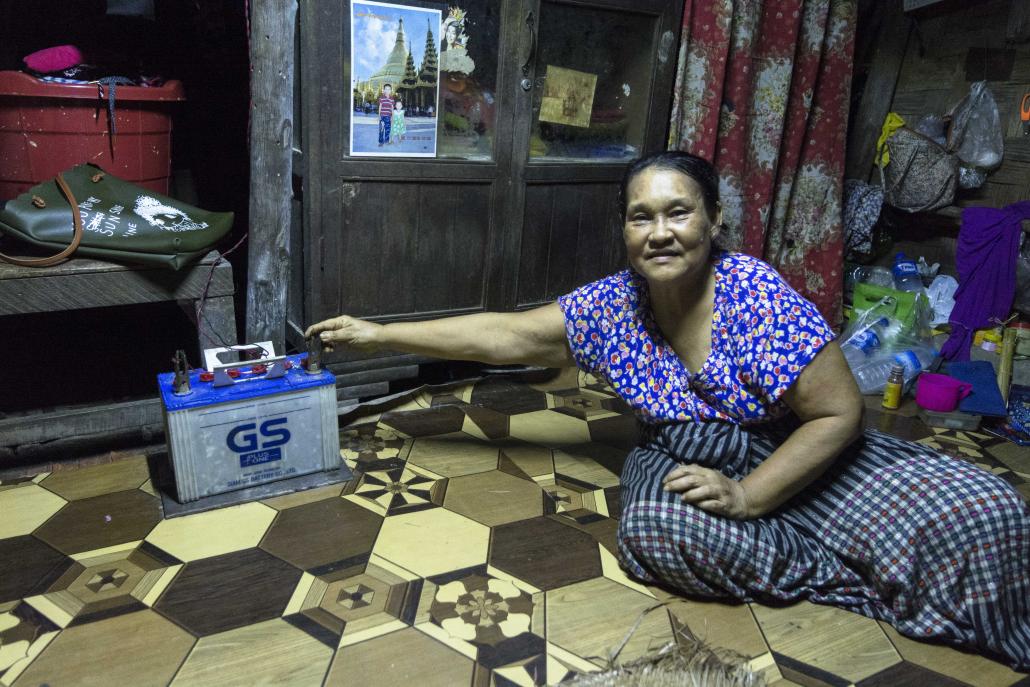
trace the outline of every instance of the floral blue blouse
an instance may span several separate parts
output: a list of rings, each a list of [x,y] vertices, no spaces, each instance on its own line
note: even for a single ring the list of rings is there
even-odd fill
[[[653,424],[672,421],[725,421],[738,424],[750,424],[778,419],[790,410],[781,397],[823,346],[834,339],[834,333],[814,305],[795,292],[771,266],[751,256],[729,252],[712,253],[716,279],[710,355],[693,375],[663,338],[651,313],[646,280],[633,270],[626,270],[581,287],[557,300],[564,313],[568,340],[578,366],[605,379],[645,422]]]

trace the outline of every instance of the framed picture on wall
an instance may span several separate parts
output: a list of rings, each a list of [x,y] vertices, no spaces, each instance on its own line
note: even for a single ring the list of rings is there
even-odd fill
[[[406,157],[435,157],[437,153],[437,132],[440,72],[438,46],[441,34],[442,10],[365,0],[351,0],[351,93],[350,156]]]

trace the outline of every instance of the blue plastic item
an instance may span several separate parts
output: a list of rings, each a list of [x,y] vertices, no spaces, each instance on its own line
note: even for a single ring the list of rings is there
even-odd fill
[[[905,255],[903,252],[899,252],[895,257],[892,273],[896,289],[902,291],[919,292],[923,290],[923,286],[916,263]]]

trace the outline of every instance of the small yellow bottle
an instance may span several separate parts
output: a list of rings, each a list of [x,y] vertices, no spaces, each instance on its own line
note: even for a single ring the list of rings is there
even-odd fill
[[[894,364],[891,369],[889,374],[883,396],[882,405],[885,408],[894,410],[900,407],[903,386],[904,384],[904,367],[900,364]]]

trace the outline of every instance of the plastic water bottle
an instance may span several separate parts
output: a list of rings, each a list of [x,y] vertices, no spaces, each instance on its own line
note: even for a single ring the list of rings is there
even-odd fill
[[[864,328],[856,332],[840,346],[851,369],[855,369],[880,350],[884,344],[886,331],[889,326],[889,321],[885,318],[881,318]]]
[[[886,354],[880,355],[852,369],[857,383],[862,394],[875,394],[883,391],[892,367],[896,364],[900,364],[903,368],[904,381],[906,385],[912,380],[923,370],[928,368],[935,356],[935,352],[932,348],[920,347],[915,347],[893,354]]]
[[[892,271],[895,288],[900,291],[917,292],[923,292],[923,287],[917,265],[914,261],[906,256],[903,252],[899,252],[895,257],[894,265]]]

